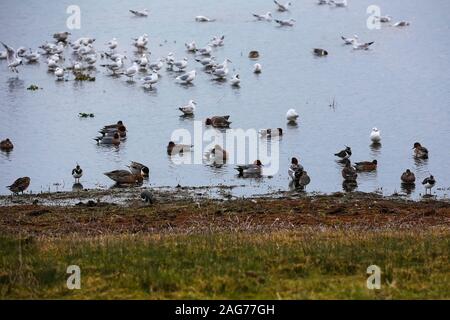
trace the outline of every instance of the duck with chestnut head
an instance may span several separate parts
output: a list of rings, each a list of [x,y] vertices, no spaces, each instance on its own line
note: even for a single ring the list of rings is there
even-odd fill
[[[231,123],[229,120],[230,115],[225,115],[227,116],[214,116],[205,120],[205,125],[210,125],[216,128],[229,128],[229,127]]]
[[[0,150],[8,152],[12,150],[14,147],[13,143],[11,142],[9,138],[6,139],[1,141],[0,144]]]
[[[239,172],[239,176],[241,177],[252,176],[260,176],[262,173],[262,169],[263,165],[260,160],[255,160],[253,164],[242,165],[238,165],[235,169]]]
[[[190,152],[193,147],[193,145],[181,144],[177,144],[172,141],[170,141],[167,147],[167,153],[170,155],[181,154],[185,152]]]

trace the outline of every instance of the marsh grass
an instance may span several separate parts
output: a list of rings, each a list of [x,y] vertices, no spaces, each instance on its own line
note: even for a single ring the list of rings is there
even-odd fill
[[[369,233],[344,232],[302,233],[285,231],[261,234],[235,233],[184,235],[124,235],[79,239],[72,237],[57,239],[38,239],[0,238],[0,298],[5,299],[17,298],[108,299],[116,298],[133,299],[373,299],[395,299],[450,298],[450,279],[449,264],[450,238],[447,233],[438,231]],[[378,265],[383,272],[381,290],[370,290],[366,289],[367,267],[373,264]],[[66,286],[66,267],[74,264],[81,267],[81,290],[68,290]]]

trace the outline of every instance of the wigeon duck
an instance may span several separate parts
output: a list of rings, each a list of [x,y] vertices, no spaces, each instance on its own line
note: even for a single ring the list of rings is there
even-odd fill
[[[81,167],[77,164],[75,168],[72,171],[72,175],[75,180],[75,183],[79,183],[79,179],[82,177],[83,173],[83,171]]]
[[[359,171],[373,171],[377,169],[377,160],[372,160],[374,161],[370,161],[356,162],[355,164],[355,168]]]
[[[125,170],[114,170],[114,171],[103,173],[112,180],[119,184],[129,184],[142,183],[143,179],[142,175],[140,174],[134,174],[129,171]]]
[[[345,146],[347,147],[343,150],[339,152],[334,154],[336,156],[342,159],[342,160],[349,159],[352,154],[351,148],[347,146]]]
[[[183,114],[184,115],[193,115],[195,110],[196,104],[197,103],[193,100],[190,100],[188,104],[185,106],[179,108],[179,109]]]
[[[281,136],[283,135],[283,131],[282,128],[276,128],[274,129],[261,129],[259,132],[262,137],[266,137],[268,138],[272,137]]]
[[[432,188],[435,186],[436,182],[436,181],[433,176],[434,175],[430,175],[430,177],[425,178],[422,183],[424,185],[426,193],[427,195],[427,190],[430,190],[430,196],[431,194]]]
[[[316,56],[326,56],[328,55],[328,51],[327,51],[324,49],[319,48],[315,48],[314,47],[313,52]]]
[[[257,176],[261,175],[262,171],[262,167],[263,165],[260,160],[256,160],[253,164],[243,165],[237,165],[235,169],[239,172],[239,176]]]
[[[307,187],[306,186],[312,181],[307,173],[307,171],[297,171],[295,174],[294,184],[296,188],[298,188],[303,190]]]
[[[170,141],[167,147],[167,153],[170,155],[187,152],[191,151],[191,149],[193,146],[194,145],[178,144],[177,144],[172,141]]]
[[[226,150],[224,149],[219,145],[215,145],[214,148],[211,149],[209,153],[209,158],[216,164],[223,164],[228,158],[228,154]]]
[[[115,132],[113,136],[106,135],[104,136],[95,138],[94,140],[96,140],[98,144],[109,145],[119,145],[121,141],[120,142],[120,137],[119,133]]]
[[[375,144],[380,143],[381,139],[381,134],[379,130],[375,127],[374,127],[371,132],[370,136],[371,142]]]
[[[300,174],[303,170],[303,166],[301,165],[296,157],[293,157],[291,160],[291,164],[288,170],[288,174],[291,179],[294,180],[295,180],[296,177],[296,173],[300,172]]]
[[[28,177],[23,177],[16,180],[15,180],[13,184],[9,186],[7,186],[8,189],[15,194],[17,194],[20,192],[24,193],[25,190],[29,187],[30,183],[30,178]]]
[[[253,50],[249,52],[248,57],[251,59],[255,59],[259,58],[259,52],[255,50]]]
[[[102,136],[114,136],[116,132],[117,133],[119,134],[120,138],[125,138],[126,136],[127,130],[125,126],[121,125],[116,128],[108,128],[106,129],[104,128],[98,132],[102,134]]]
[[[107,125],[102,128],[105,129],[109,129],[113,128],[117,129],[120,126],[124,126],[123,121],[119,120],[116,124]]]
[[[140,174],[144,177],[148,177],[149,175],[149,168],[146,166],[140,163],[132,161],[130,165],[128,166],[127,166],[130,170],[132,174],[138,175]]]
[[[357,172],[355,168],[351,165],[350,161],[347,161],[346,164],[341,173],[342,173],[342,177],[343,177],[345,181],[351,182],[355,182],[357,178]]]
[[[216,128],[228,128],[231,123],[229,120],[230,115],[225,115],[227,116],[214,116],[205,120],[205,124],[208,125],[210,125]]]
[[[416,178],[413,172],[411,172],[408,168],[401,176],[401,180],[403,184],[414,184],[416,179]]]
[[[11,142],[9,138],[6,139],[0,142],[0,150],[5,151],[7,152],[12,150],[14,147],[13,143]]]
[[[419,142],[415,142],[413,147],[414,151],[414,155],[416,158],[427,159],[428,159],[428,152],[427,148],[423,147]]]
[[[278,11],[283,12],[288,11],[290,6],[293,4],[290,2],[285,3],[287,4],[282,4],[279,2],[275,0],[274,1],[275,5],[276,3],[277,9]]]

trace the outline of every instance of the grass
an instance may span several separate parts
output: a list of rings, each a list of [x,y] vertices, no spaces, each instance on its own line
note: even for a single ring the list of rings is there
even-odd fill
[[[70,299],[301,299],[450,299],[450,273],[449,268],[450,238],[448,232],[428,231],[424,232],[415,231],[362,232],[326,231],[321,233],[288,231],[260,233],[206,233],[202,234],[112,235],[79,239],[76,235],[57,239],[47,238],[33,238],[21,239],[12,236],[0,237],[0,299],[20,298]],[[367,267],[374,264],[382,269],[382,286],[380,290],[370,290],[366,289]],[[66,267],[75,264],[81,267],[81,290],[68,290],[66,286]]]

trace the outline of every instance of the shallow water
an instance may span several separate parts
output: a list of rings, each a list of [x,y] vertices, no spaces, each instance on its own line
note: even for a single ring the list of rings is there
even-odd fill
[[[191,1],[187,7],[186,1],[151,1],[149,18],[132,18],[127,9],[149,6],[148,2],[137,0],[124,2],[98,1],[76,1],[81,9],[81,29],[72,31],[72,40],[85,35],[96,37],[96,49],[105,49],[104,43],[115,36],[119,41],[118,51],[125,51],[132,58],[131,38],[148,32],[150,39],[151,61],[173,51],[178,59],[189,57],[189,70],[194,68],[199,72],[194,86],[184,87],[173,82],[177,74],[161,70],[162,77],[153,92],[144,90],[138,82],[130,83],[124,78],[109,77],[103,68],[97,67],[96,82],[56,82],[42,58],[39,64],[22,66],[18,77],[8,71],[5,60],[0,60],[0,139],[10,137],[16,146],[11,153],[0,152],[0,186],[8,185],[19,176],[30,176],[32,181],[30,188],[33,192],[71,190],[73,181],[70,172],[77,161],[86,172],[81,181],[85,188],[107,187],[113,184],[102,172],[123,168],[132,160],[148,164],[151,170],[150,180],[144,184],[152,186],[246,185],[233,190],[238,194],[249,195],[288,189],[287,169],[290,157],[297,155],[313,180],[307,190],[328,193],[342,190],[341,168],[332,155],[347,145],[353,147],[352,161],[378,160],[379,167],[376,173],[359,175],[358,191],[401,192],[399,175],[408,167],[416,173],[418,184],[411,196],[416,199],[423,191],[420,181],[431,173],[437,178],[437,187],[433,190],[440,198],[449,194],[450,82],[450,45],[448,17],[450,2],[445,0],[425,1],[376,1],[384,14],[411,21],[411,26],[401,29],[384,26],[378,31],[366,28],[366,9],[373,1],[349,1],[349,7],[344,9],[317,6],[314,1],[295,1],[291,13],[275,13],[272,1]],[[193,133],[193,120],[203,121],[207,116],[230,114],[233,128],[258,128],[283,127],[286,133],[280,140],[280,169],[273,177],[254,180],[237,179],[233,164],[216,168],[204,164],[178,166],[166,155],[166,145],[175,129],[184,128]],[[7,1],[0,2],[0,40],[14,47],[24,46],[36,49],[55,32],[66,30],[66,8],[74,1]],[[203,47],[214,35],[226,34],[225,46],[213,51],[219,63],[227,57],[231,60],[230,73],[240,73],[242,80],[241,89],[232,89],[228,83],[214,82],[184,49],[184,43],[193,40]],[[129,131],[127,141],[118,148],[100,147],[92,140],[103,125],[120,120],[124,121]],[[278,28],[274,24],[253,21],[250,12],[264,13],[270,9],[276,17],[297,19],[294,28]],[[356,34],[363,40],[376,41],[370,51],[354,51],[340,41],[340,35]],[[411,147],[418,140],[430,150],[430,159],[425,162],[414,162]],[[194,119],[182,119],[177,108],[185,104],[193,98],[198,104]],[[257,76],[252,73],[253,61],[247,58],[249,50],[260,50],[263,73]],[[382,148],[371,148],[368,136],[374,125],[382,132]],[[301,114],[298,126],[286,126],[285,112],[293,107]],[[325,48],[331,53],[325,58],[315,58],[310,51],[315,47]],[[213,23],[195,23],[194,17],[201,14],[217,18]],[[78,112],[93,112],[96,118],[78,119]],[[25,89],[34,83],[44,89],[33,92]],[[71,58],[69,49],[66,53],[66,65]],[[8,189],[1,187],[0,194],[8,194]],[[329,106],[333,98],[336,102],[334,109]]]

